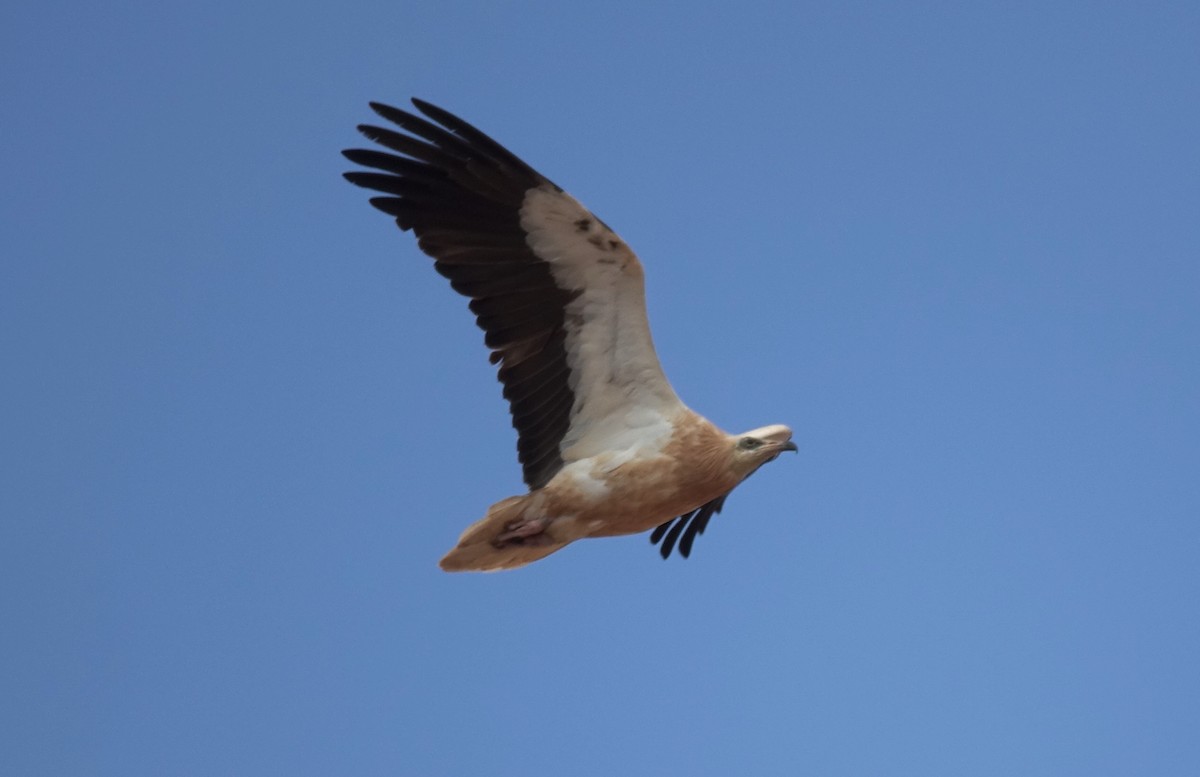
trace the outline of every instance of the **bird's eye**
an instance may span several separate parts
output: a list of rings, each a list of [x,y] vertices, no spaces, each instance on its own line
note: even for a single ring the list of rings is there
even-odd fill
[[[739,443],[739,447],[745,450],[754,450],[762,445],[762,441],[752,437],[741,438]]]

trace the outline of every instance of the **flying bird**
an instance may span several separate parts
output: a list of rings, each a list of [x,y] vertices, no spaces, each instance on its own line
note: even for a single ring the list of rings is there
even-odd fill
[[[492,571],[519,567],[540,559],[579,539],[648,532],[665,560],[675,547],[684,558],[736,485],[782,452],[797,450],[788,426],[771,425],[731,436],[683,404],[666,379],[653,346],[645,305],[643,267],[632,250],[611,228],[555,184],[478,129],[439,107],[413,98],[417,114],[374,102],[370,108],[400,130],[361,124],[358,131],[387,151],[355,149],[342,152],[351,162],[371,170],[345,173],[351,183],[382,193],[369,202],[416,236],[419,248],[434,259],[434,267],[466,298],[489,347],[518,436],[518,456],[529,491],[494,503],[483,518],[469,526],[439,564],[445,571]]]

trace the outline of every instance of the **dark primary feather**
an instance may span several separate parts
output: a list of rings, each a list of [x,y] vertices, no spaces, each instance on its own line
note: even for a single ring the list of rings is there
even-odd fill
[[[664,560],[668,558],[677,538],[679,539],[678,553],[685,559],[689,557],[695,538],[703,533],[713,515],[720,513],[731,491],[686,514],[670,520],[656,527],[650,536],[651,544],[658,544],[661,539],[660,554]],[[762,462],[743,478],[742,483],[760,469],[767,462]],[[774,460],[774,456],[767,461]]]
[[[373,111],[405,132],[362,124],[359,132],[389,151],[353,149],[342,152],[349,161],[369,169],[344,174],[351,183],[388,195],[371,198],[370,203],[416,235],[420,249],[435,259],[435,269],[450,280],[452,288],[471,299],[471,307],[490,347],[518,435],[518,452],[527,485],[533,490],[546,484],[563,465],[558,446],[568,427],[574,396],[568,385],[563,309],[579,293],[557,287],[547,264],[528,247],[518,213],[528,189],[541,186],[557,187],[515,155],[467,122],[429,103],[414,99],[413,104],[426,118],[384,104],[370,103]]]
[[[678,553],[685,559],[689,557],[695,538],[703,533],[713,515],[720,513],[729,494],[725,494],[690,512],[659,525],[650,535],[651,544],[662,542],[659,550],[663,559],[668,559],[678,539]]]

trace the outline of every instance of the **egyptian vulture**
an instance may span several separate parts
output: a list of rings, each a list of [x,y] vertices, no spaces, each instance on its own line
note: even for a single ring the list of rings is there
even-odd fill
[[[529,492],[497,502],[465,532],[439,564],[446,571],[487,571],[516,568],[543,558],[578,539],[648,532],[665,560],[675,547],[684,558],[733,488],[783,451],[796,451],[788,426],[772,425],[735,435],[727,434],[683,404],[664,376],[651,339],[645,306],[643,268],[633,251],[604,223],[563,190],[475,127],[435,105],[413,98],[419,115],[374,102],[371,109],[403,132],[372,125],[359,125],[362,135],[391,152],[357,149],[342,152],[351,162],[371,170],[345,173],[351,183],[382,193],[369,202],[416,236],[419,248],[434,259],[434,267],[466,298],[489,347],[518,435],[518,456]]]

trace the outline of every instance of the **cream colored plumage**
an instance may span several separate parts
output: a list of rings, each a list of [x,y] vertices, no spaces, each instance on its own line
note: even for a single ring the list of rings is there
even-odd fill
[[[678,539],[680,555],[688,556],[693,541],[735,486],[782,451],[796,449],[787,426],[769,426],[741,435],[728,435],[681,403],[663,373],[655,352],[646,315],[642,266],[633,252],[613,231],[569,195],[471,125],[430,104],[412,100],[419,111],[434,122],[388,106],[372,104],[374,110],[409,134],[363,124],[359,131],[399,155],[361,149],[343,152],[351,161],[382,172],[347,172],[348,181],[387,194],[371,202],[413,233],[457,291],[468,296],[499,372],[518,433],[518,451],[531,492],[497,502],[440,562],[445,571],[488,571],[523,566],[582,538],[631,534],[658,528],[652,537],[667,558]]]

